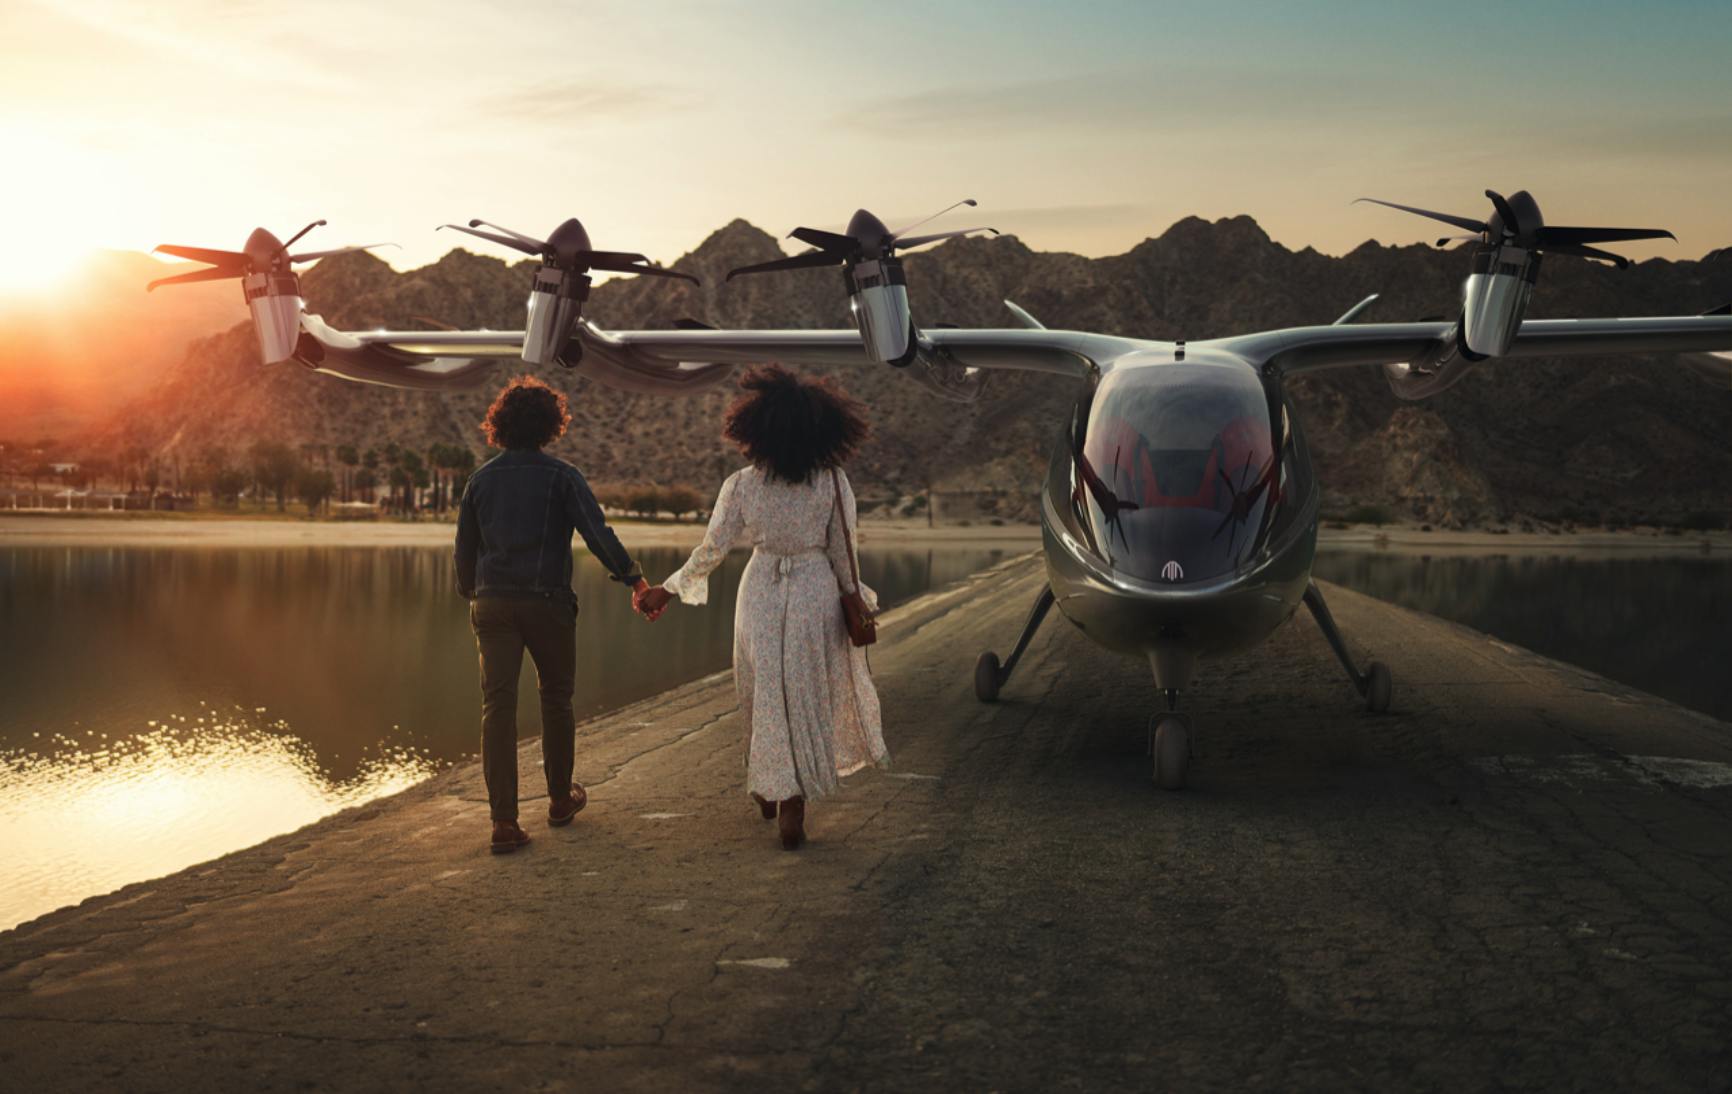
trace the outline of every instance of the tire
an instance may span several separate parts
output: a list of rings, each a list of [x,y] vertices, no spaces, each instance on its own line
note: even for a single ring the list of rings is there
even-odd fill
[[[998,698],[1001,681],[1001,670],[999,658],[992,650],[981,653],[976,665],[974,683],[977,700],[982,703],[994,703]]]
[[[1392,675],[1387,666],[1381,662],[1373,661],[1367,667],[1367,686],[1365,694],[1366,709],[1373,713],[1385,713],[1389,708],[1392,695]]]
[[[1157,724],[1153,746],[1153,781],[1162,790],[1174,791],[1185,787],[1190,755],[1189,729],[1182,719],[1169,717],[1163,719]]]

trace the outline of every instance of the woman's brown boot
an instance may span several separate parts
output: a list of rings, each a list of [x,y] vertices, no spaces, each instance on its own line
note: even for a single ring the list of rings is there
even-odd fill
[[[805,811],[805,801],[803,797],[795,797],[781,801],[779,812],[779,829],[783,850],[797,850],[806,838],[803,825]]]
[[[765,799],[753,791],[748,796],[757,804],[764,820],[775,820],[777,816],[777,807],[776,803]]]

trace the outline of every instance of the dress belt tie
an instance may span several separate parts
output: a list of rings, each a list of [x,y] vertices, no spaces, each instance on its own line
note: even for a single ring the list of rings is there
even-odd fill
[[[797,563],[808,559],[824,557],[824,552],[820,547],[791,553],[781,553],[760,549],[756,552],[774,560],[772,564],[772,583],[779,583],[791,575]]]

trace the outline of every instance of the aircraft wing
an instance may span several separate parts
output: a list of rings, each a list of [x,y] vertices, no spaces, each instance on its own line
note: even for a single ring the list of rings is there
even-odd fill
[[[663,394],[702,392],[723,384],[738,365],[773,362],[818,367],[882,367],[871,360],[855,330],[709,330],[606,331],[585,320],[578,323],[576,371],[609,386],[626,391]],[[304,314],[295,358],[316,370],[355,381],[415,389],[466,387],[484,383],[497,364],[516,367],[525,337],[521,331],[336,331],[317,317]],[[975,370],[1022,370],[1077,377],[1093,373],[1101,362],[1140,344],[1131,340],[1084,333],[1038,329],[937,329],[919,332],[920,355],[907,372],[948,394],[967,397],[970,388],[979,388]]]
[[[1732,375],[1732,315],[1712,314],[1680,317],[1549,320],[1524,320],[1508,349],[1499,359],[1469,354],[1461,344],[1458,322],[1347,325],[1280,330],[1204,343],[1233,352],[1262,367],[1290,375],[1321,369],[1359,365],[1380,365],[1394,394],[1405,400],[1423,399],[1449,388],[1480,363],[1505,358],[1679,354],[1684,365],[1711,382],[1726,385]]]
[[[811,366],[877,366],[867,354],[859,333],[853,330],[698,330],[606,332],[586,322],[579,327],[584,350],[631,357],[643,363],[668,366],[704,363],[747,364],[771,362]],[[1099,363],[1138,345],[1132,340],[1079,332],[1042,329],[986,329],[936,328],[917,332],[921,358],[971,369],[994,369],[1043,372],[1079,378],[1095,370]]]
[[[302,313],[300,334],[293,358],[316,371],[360,383],[416,390],[462,389],[484,384],[495,366],[521,358],[522,332],[342,332],[328,326],[319,317]]]
[[[1369,324],[1299,328],[1255,334],[1200,344],[1219,347],[1290,374],[1325,368],[1359,365],[1399,365],[1421,360],[1441,350],[1456,333],[1455,321],[1399,324]],[[1505,357],[1529,358],[1583,355],[1610,356],[1629,354],[1707,354],[1732,352],[1732,315],[1706,315],[1680,317],[1524,320]]]

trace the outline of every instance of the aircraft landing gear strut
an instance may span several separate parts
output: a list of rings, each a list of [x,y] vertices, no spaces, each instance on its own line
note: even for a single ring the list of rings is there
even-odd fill
[[[1009,657],[1001,666],[996,653],[988,651],[982,653],[977,662],[975,676],[975,690],[978,701],[985,703],[995,702],[1001,689],[1009,679],[1020,659],[1055,601],[1052,589],[1048,586],[1043,588],[1027,620],[1016,645]]]
[[[1388,710],[1392,692],[1392,677],[1386,665],[1373,659],[1362,674],[1356,667],[1319,589],[1313,582],[1308,584],[1303,599],[1338,659],[1366,703],[1367,710],[1378,714]]]

